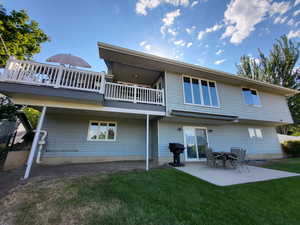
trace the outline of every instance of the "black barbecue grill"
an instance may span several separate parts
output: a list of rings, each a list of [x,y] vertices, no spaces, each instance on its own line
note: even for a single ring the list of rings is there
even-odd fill
[[[168,163],[171,165],[175,167],[185,166],[183,165],[185,164],[180,163],[180,154],[183,153],[184,149],[185,149],[184,145],[183,145],[179,143],[169,143],[169,148],[171,153],[172,151],[173,155],[173,163]]]

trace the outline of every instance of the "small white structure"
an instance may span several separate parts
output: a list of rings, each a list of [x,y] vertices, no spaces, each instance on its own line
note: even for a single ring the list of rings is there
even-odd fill
[[[300,141],[300,136],[292,136],[288,135],[278,134],[278,138],[280,143],[282,143],[286,141]]]

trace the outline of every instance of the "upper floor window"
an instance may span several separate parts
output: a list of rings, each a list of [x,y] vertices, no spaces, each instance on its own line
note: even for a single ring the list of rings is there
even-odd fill
[[[116,130],[117,126],[116,122],[97,121],[90,121],[89,125],[88,136],[88,140],[93,141],[115,141],[116,139]]]
[[[244,99],[246,104],[257,106],[260,106],[261,105],[259,96],[256,90],[247,88],[242,88]]]
[[[214,81],[202,80],[203,79],[194,78],[186,76],[183,76],[183,77],[184,99],[185,103],[198,105],[215,107],[219,107],[219,102],[216,84]]]
[[[248,128],[248,130],[250,138],[261,138],[261,139],[263,138],[262,131],[261,129],[257,128]]]

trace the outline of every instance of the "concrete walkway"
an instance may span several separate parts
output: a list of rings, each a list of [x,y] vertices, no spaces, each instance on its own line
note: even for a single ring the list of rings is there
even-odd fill
[[[218,186],[227,186],[236,184],[240,184],[254,182],[263,181],[282,178],[295,176],[299,176],[300,174],[282,171],[252,166],[248,166],[250,172],[245,168],[240,170],[236,169],[229,168],[223,169],[225,168],[210,168],[204,163],[196,162],[198,163],[189,163],[184,167],[177,167],[176,169],[184,172]]]

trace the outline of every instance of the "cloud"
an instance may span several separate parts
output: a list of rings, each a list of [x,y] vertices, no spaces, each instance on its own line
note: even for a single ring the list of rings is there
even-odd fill
[[[187,45],[187,48],[191,47],[193,43],[192,42],[188,42],[190,43],[187,43],[186,47]]]
[[[200,1],[194,1],[191,3],[191,7],[192,7],[196,6],[199,2]]]
[[[168,27],[167,32],[173,36],[176,36],[178,33],[175,29],[169,28]]]
[[[225,59],[220,59],[222,60],[218,60],[214,62],[215,65],[219,65],[225,62],[227,60]]]
[[[294,6],[298,5],[299,3],[300,5],[300,0],[295,0]]]
[[[289,18],[287,17],[281,17],[279,16],[274,19],[274,24],[282,24]]]
[[[286,1],[281,1],[283,2],[274,2],[270,7],[270,15],[278,14],[282,15],[286,13],[291,7],[290,3]]]
[[[148,41],[143,41],[138,44],[142,47],[147,43],[147,42]]]
[[[164,18],[162,19],[163,25],[164,26],[161,26],[160,30],[162,34],[165,34],[165,30],[169,27],[174,24],[175,19],[179,16],[180,16],[181,12],[180,14],[180,9],[178,9],[176,10],[165,14]]]
[[[191,34],[195,31],[196,27],[197,26],[193,26],[189,28],[187,28],[185,29],[188,34]]]
[[[216,55],[220,55],[220,54],[224,53],[224,50],[220,49],[216,52]]]
[[[222,39],[230,37],[230,42],[236,44],[240,43],[249,36],[251,32],[255,30],[255,25],[261,22],[265,19],[266,14],[267,14],[271,7],[269,0],[232,0],[227,7],[226,11],[224,13],[224,21],[227,27],[221,38]],[[276,12],[277,7],[273,7],[273,14],[275,10]]]
[[[296,23],[295,22],[294,19],[290,19],[287,23],[287,25],[292,26]]]
[[[148,41],[143,41],[138,44],[146,50],[149,51],[153,48],[152,47],[149,43],[146,42]]]
[[[199,32],[198,35],[198,39],[201,40],[205,35],[209,33],[214,32],[222,28],[224,26],[220,24],[215,24],[214,26],[207,28],[204,30]]]
[[[296,38],[300,38],[300,30],[295,31],[291,30],[287,35],[287,36],[289,39]]]
[[[296,10],[293,14],[294,17],[298,15],[299,13],[300,15],[300,9],[298,10]],[[300,0],[299,1],[300,3]]]
[[[185,41],[181,40],[178,40],[173,42],[175,44],[173,45],[181,46],[185,46],[186,45]]]
[[[148,14],[147,10],[149,9],[153,9],[157,7],[161,4],[170,4],[174,6],[182,6],[187,7],[189,4],[189,0],[138,0],[138,1],[136,4],[135,10],[137,14],[146,15]]]

